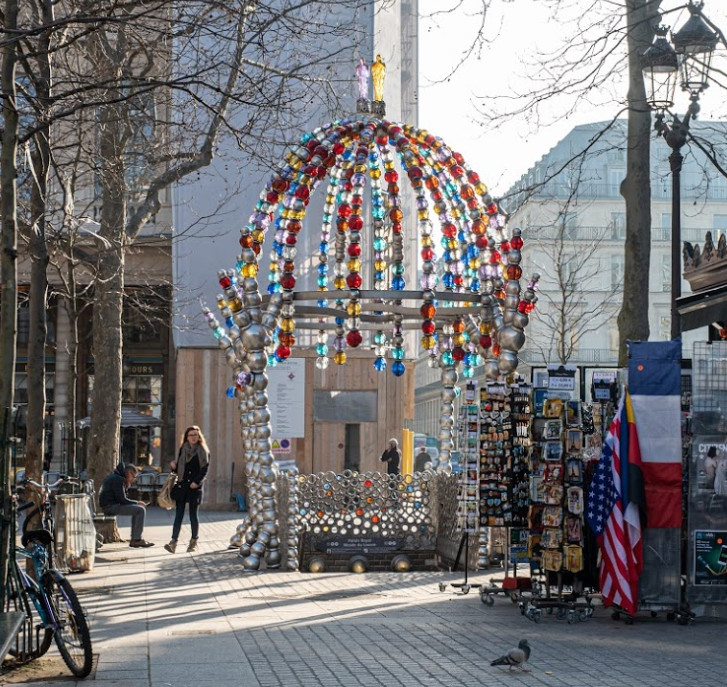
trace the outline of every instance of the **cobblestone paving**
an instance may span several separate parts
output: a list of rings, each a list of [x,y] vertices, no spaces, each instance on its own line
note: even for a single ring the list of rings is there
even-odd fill
[[[126,544],[106,545],[98,555],[94,571],[70,578],[88,611],[98,663],[95,681],[127,687],[260,687],[413,685],[417,686],[529,684],[555,687],[684,684],[713,683],[723,675],[727,624],[703,620],[686,627],[666,620],[663,614],[638,616],[634,626],[612,620],[609,612],[599,607],[591,619],[571,624],[545,613],[539,625],[527,619],[510,600],[500,594],[491,608],[482,604],[476,589],[464,596],[450,584],[462,581],[463,573],[435,572],[315,575],[279,572],[244,573],[238,555],[226,547],[239,519],[238,513],[203,513],[199,553],[169,555],[162,547],[171,532],[172,513],[150,508],[145,537],[158,545],[148,550],[130,550]],[[527,638],[533,650],[529,674],[490,666],[489,662],[523,638]],[[42,685],[50,687],[73,684],[72,678],[55,681],[44,679]],[[481,573],[470,576],[470,583],[484,583],[489,577]],[[185,525],[179,549],[185,548],[189,530]],[[121,520],[122,535],[128,536],[128,524]]]

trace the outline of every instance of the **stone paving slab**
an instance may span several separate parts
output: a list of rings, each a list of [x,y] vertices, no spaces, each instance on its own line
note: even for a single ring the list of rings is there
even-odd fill
[[[510,600],[500,594],[491,608],[481,603],[476,588],[464,596],[450,585],[462,581],[462,573],[436,572],[350,574],[334,573],[317,575],[281,572],[244,573],[238,554],[227,545],[240,519],[239,514],[202,512],[201,544],[199,552],[170,555],[162,547],[171,532],[172,513],[150,507],[144,536],[158,545],[145,551],[114,543],[101,549],[93,572],[70,576],[87,611],[98,661],[94,680],[107,686],[144,687],[274,687],[416,685],[547,685],[551,687],[686,684],[711,683],[722,673],[726,623],[704,620],[687,627],[645,614],[631,626],[612,620],[609,612],[599,607],[591,619],[571,624],[545,613],[539,625],[527,619]],[[490,661],[525,637],[533,647],[529,674],[489,666]],[[12,684],[66,687],[77,682],[72,678],[16,681]],[[486,583],[492,576],[480,572],[470,576],[470,583]],[[122,535],[129,525],[121,520]],[[181,540],[190,535],[186,525]]]

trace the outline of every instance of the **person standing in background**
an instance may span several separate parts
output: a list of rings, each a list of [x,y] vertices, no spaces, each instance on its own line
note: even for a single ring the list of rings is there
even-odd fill
[[[185,511],[185,507],[189,504],[189,514],[191,530],[191,538],[186,552],[192,552],[197,549],[199,528],[198,510],[203,498],[203,483],[208,471],[210,459],[209,451],[204,436],[198,426],[190,426],[185,431],[179,452],[177,461],[171,461],[170,466],[172,471],[177,473],[179,479],[175,490],[179,493],[174,497],[176,502],[176,511],[171,541],[163,547],[170,553],[175,553]]]
[[[383,452],[380,461],[387,463],[387,470],[388,474],[398,474],[401,461],[401,453],[398,448],[398,441],[394,438],[390,439],[388,448]]]

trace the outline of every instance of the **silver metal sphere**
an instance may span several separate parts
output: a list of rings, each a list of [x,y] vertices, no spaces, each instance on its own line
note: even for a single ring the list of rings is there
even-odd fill
[[[510,351],[502,350],[499,358],[498,369],[502,375],[506,375],[512,372],[517,368],[518,360],[516,353]]]

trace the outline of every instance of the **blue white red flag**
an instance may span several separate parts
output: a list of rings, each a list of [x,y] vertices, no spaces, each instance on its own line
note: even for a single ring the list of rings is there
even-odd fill
[[[681,375],[681,341],[675,340],[664,342],[629,342],[629,363],[628,376],[635,416],[642,444],[642,467],[649,528],[680,528],[682,520],[682,496]]]
[[[600,551],[599,580],[604,606],[617,605],[632,616],[638,610],[638,578],[643,569],[643,559],[641,535],[641,505],[643,501],[643,481],[639,479],[640,465],[640,449],[633,419],[633,411],[628,393],[624,393],[605,440],[601,457],[592,481],[587,499],[586,520],[596,536]]]

